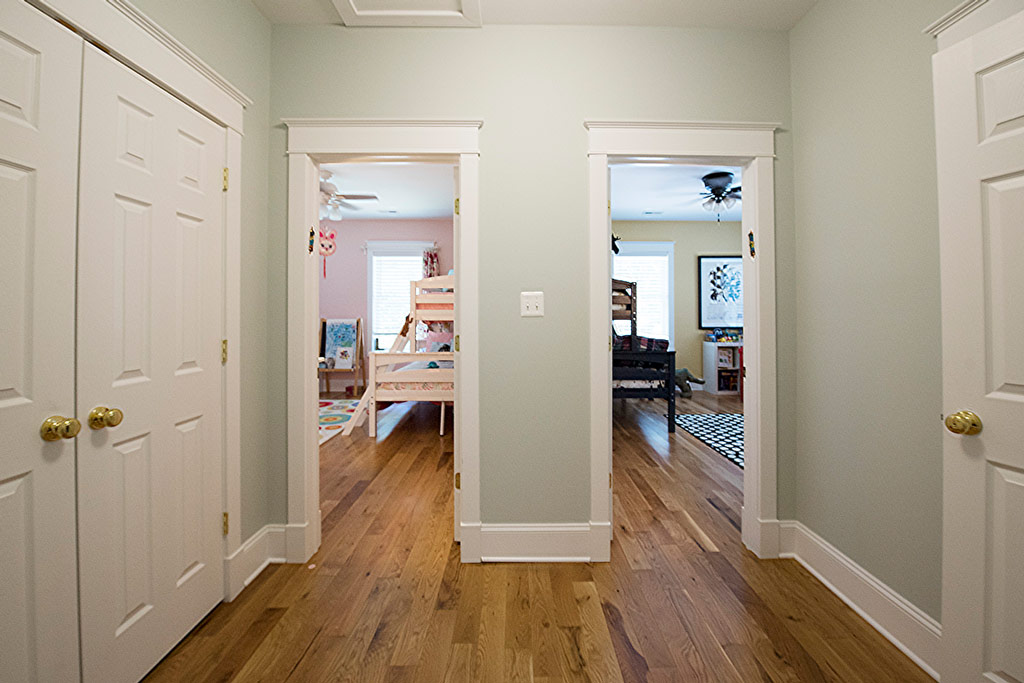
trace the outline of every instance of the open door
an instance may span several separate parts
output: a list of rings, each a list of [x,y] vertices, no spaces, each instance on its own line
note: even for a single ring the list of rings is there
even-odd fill
[[[455,542],[461,542],[461,523],[462,519],[461,490],[461,451],[458,424],[453,430],[453,487],[454,511],[453,516],[454,538]],[[454,199],[453,222],[453,237],[455,245],[461,245],[460,214],[460,198],[461,194],[460,179],[460,167],[457,162],[454,167]],[[460,394],[460,349],[459,345],[460,323],[461,317],[460,312],[456,310],[454,326],[455,374],[455,405],[460,406],[462,398]],[[460,292],[460,255],[460,249],[456,247],[454,261],[455,269],[455,292]],[[459,412],[457,408],[453,410],[453,417],[457,418]],[[457,309],[458,295],[455,302]]]
[[[1024,128],[1024,13],[1020,13],[935,55],[934,72],[939,192],[942,291],[944,440],[942,648],[946,658],[941,671],[942,681],[1024,681],[1024,533],[1024,298]]]

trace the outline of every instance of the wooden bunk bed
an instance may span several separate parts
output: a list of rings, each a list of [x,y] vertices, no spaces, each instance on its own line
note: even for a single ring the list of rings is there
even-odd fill
[[[444,435],[444,417],[446,404],[455,402],[454,350],[449,343],[447,350],[419,350],[415,332],[419,323],[454,322],[455,314],[454,275],[448,275],[421,279],[410,284],[410,313],[403,328],[389,352],[371,352],[368,367],[367,388],[353,416],[346,425],[342,433],[347,436],[368,417],[368,436],[376,437],[376,415],[378,404],[383,402],[422,401],[439,402],[441,406],[441,422],[440,433]]]
[[[637,336],[637,313],[636,283],[612,279],[612,320],[630,320],[630,335],[617,335],[613,329],[612,398],[662,398],[666,400],[668,428],[669,433],[675,432],[675,352],[668,349],[668,340],[656,340]]]

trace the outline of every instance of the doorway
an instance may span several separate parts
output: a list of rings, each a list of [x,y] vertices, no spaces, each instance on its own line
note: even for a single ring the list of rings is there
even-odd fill
[[[289,223],[288,442],[288,498],[287,561],[304,563],[320,546],[319,437],[318,433],[320,312],[318,279],[323,265],[317,251],[321,170],[335,164],[370,163],[418,163],[447,164],[456,171],[453,235],[454,291],[454,401],[454,539],[460,542],[463,562],[480,562],[479,463],[478,254],[478,212],[479,122],[414,122],[287,119],[289,164]],[[373,364],[368,361],[368,383],[373,383]]]
[[[437,278],[454,277],[455,167],[450,159],[358,162],[320,165],[319,246],[319,308],[320,316],[318,372],[320,379],[318,430],[321,447],[339,434],[351,437],[360,426],[373,436],[377,420],[368,423],[367,415],[410,402],[426,403],[415,413],[436,412],[441,437],[451,423],[454,394],[454,291]],[[382,353],[397,354],[406,362],[381,364]],[[388,400],[385,395],[400,391],[408,394],[406,401]],[[390,380],[383,374],[400,373]]]
[[[611,309],[613,346],[613,414],[618,438],[646,438],[646,416],[664,417],[669,435],[692,451],[720,460],[713,464],[738,478],[744,466],[743,383],[743,270],[741,248],[742,168],[627,159],[610,161],[612,240],[612,288]],[[653,439],[660,442],[667,428],[651,426]]]
[[[615,336],[608,311],[612,295],[612,211],[609,166],[625,163],[665,163],[737,168],[742,178],[743,206],[740,232],[742,248],[744,347],[742,367],[734,358],[732,370],[743,383],[745,420],[743,429],[744,455],[742,534],[744,545],[760,557],[776,557],[779,551],[776,512],[776,472],[774,217],[774,124],[650,123],[589,122],[590,222],[589,252],[590,272],[591,480],[592,486],[591,523],[606,526],[611,540],[613,515],[612,440],[612,350]]]

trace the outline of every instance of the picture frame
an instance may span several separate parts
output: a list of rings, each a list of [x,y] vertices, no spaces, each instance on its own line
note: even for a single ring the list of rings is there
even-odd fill
[[[699,329],[706,330],[719,328],[726,329],[743,329],[743,265],[742,256],[738,254],[698,256],[698,315]]]

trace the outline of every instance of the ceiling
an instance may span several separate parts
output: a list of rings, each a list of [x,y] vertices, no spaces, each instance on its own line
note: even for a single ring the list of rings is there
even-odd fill
[[[349,26],[437,26],[478,27],[482,25],[578,25],[699,27],[786,31],[792,28],[814,4],[817,0],[719,0],[713,4],[702,0],[252,0],[268,20],[276,24],[343,24]]]
[[[714,171],[728,171],[734,174],[733,186],[740,186],[742,170],[737,167],[684,165],[666,162],[631,162],[611,165],[611,211],[613,220],[643,221],[717,221],[718,214],[702,209],[700,193],[707,191],[700,178]],[[740,201],[730,210],[721,212],[721,221],[740,221],[742,216]]]
[[[454,190],[454,166],[449,163],[397,162],[323,164],[321,168],[334,174],[332,181],[338,186],[342,194],[376,194],[380,202],[364,201],[354,202],[361,210],[342,209],[343,219],[411,219],[444,218],[453,216]]]

